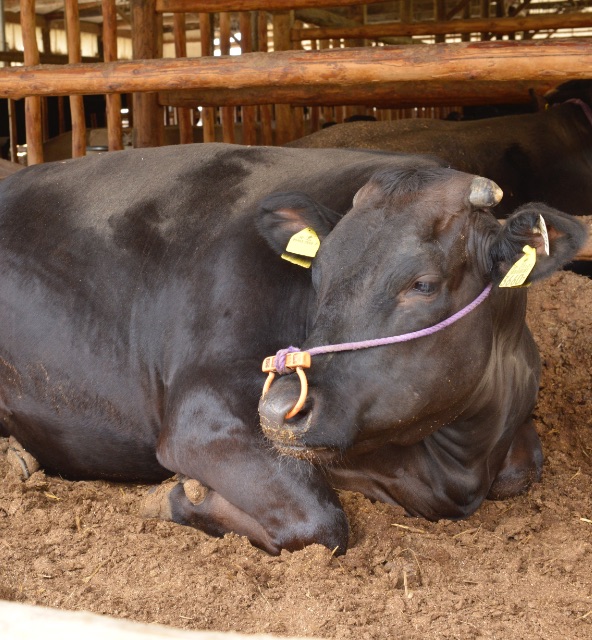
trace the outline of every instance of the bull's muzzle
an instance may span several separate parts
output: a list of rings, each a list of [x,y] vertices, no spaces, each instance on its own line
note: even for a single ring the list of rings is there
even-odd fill
[[[282,373],[295,370],[299,378],[301,387],[299,396],[296,402],[290,410],[285,414],[284,419],[289,420],[298,414],[304,406],[308,392],[308,383],[304,369],[311,367],[311,355],[307,352],[298,352],[288,353],[285,357],[285,363],[282,363],[280,370],[277,360],[278,356],[271,356],[265,359],[262,366],[262,371],[268,373],[268,377],[265,383],[262,394],[262,399],[266,396],[278,370]]]
[[[310,355],[305,352],[294,352],[285,355],[285,362],[277,356],[266,358],[262,368],[268,375],[259,404],[260,423],[263,433],[279,447],[299,447],[301,443],[301,438],[309,430],[311,417],[312,398],[308,398],[308,385],[304,369],[310,367],[311,362]],[[271,388],[277,372],[282,374],[289,373],[293,374],[283,378]],[[300,388],[298,393],[294,378],[293,372],[297,374]]]

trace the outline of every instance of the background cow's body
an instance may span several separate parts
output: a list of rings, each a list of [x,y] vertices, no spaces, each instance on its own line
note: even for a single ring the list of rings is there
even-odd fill
[[[197,505],[189,501],[180,484],[171,494],[165,516],[216,534],[236,530],[271,552],[315,542],[344,549],[347,543],[347,524],[337,498],[322,473],[306,461],[288,457],[279,460],[260,431],[256,407],[262,384],[261,358],[288,344],[303,344],[316,314],[309,272],[278,258],[267,235],[279,225],[301,225],[300,212],[283,211],[270,230],[257,229],[258,202],[271,191],[306,193],[318,219],[331,220],[326,233],[349,208],[354,195],[377,169],[423,171],[437,166],[431,160],[343,150],[249,149],[224,145],[192,146],[137,151],[34,167],[0,184],[0,406],[3,425],[49,470],[69,477],[153,481],[176,472],[202,482],[210,491]],[[504,393],[501,409],[494,396],[485,409],[500,411],[495,427],[472,457],[491,466],[485,480],[480,472],[474,499],[460,498],[460,514],[476,507],[486,494],[533,405],[536,392],[538,359],[524,324],[524,293],[504,295],[517,299],[514,339],[520,340],[521,388],[513,395]],[[351,488],[367,461],[363,453],[348,471],[335,472],[335,481]],[[452,420],[457,399],[444,396],[435,429]],[[497,323],[495,308],[487,304],[466,327]],[[479,343],[475,372],[489,361],[490,329]],[[389,470],[377,459],[377,481],[367,494],[379,498],[376,488]],[[462,297],[472,296],[484,284],[473,274]],[[407,510],[438,518],[437,508],[406,505]],[[405,441],[393,440],[396,447],[421,440],[421,431]],[[404,465],[428,465],[414,453]],[[459,451],[472,444],[472,434],[455,445]],[[437,477],[445,487],[467,481]],[[462,185],[471,177],[449,172]],[[537,443],[524,468],[530,472]],[[373,314],[367,310],[361,316],[371,326]],[[498,226],[487,213],[487,230]],[[445,304],[457,305],[454,295]],[[338,419],[330,429],[341,429]]]
[[[504,191],[504,199],[496,210],[496,215],[508,214],[521,204],[532,201],[541,201],[574,215],[591,215],[592,209],[592,112],[575,103],[559,104],[542,112],[457,122],[429,119],[409,119],[375,122],[351,122],[327,128],[290,143],[290,147],[375,149],[393,152],[432,154],[458,170],[485,176],[495,181]],[[590,105],[590,81],[557,90],[555,100],[577,98]]]

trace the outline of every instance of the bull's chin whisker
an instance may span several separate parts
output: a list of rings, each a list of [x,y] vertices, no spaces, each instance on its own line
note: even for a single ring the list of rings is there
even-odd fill
[[[274,443],[274,448],[283,456],[304,460],[306,460],[317,466],[321,466],[331,464],[338,451],[327,447],[310,448],[298,446],[293,446],[276,443]]]

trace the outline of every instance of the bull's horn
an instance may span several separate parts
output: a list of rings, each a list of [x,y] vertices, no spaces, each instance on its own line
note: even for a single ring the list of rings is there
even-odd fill
[[[503,196],[503,191],[495,182],[483,177],[477,176],[471,181],[469,200],[473,206],[482,207],[492,207],[498,204],[501,200]]]

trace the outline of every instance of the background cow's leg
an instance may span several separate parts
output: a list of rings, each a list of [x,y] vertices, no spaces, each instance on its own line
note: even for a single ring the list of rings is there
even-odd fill
[[[531,418],[522,424],[518,429],[501,467],[491,487],[487,497],[496,500],[504,499],[524,492],[535,482],[539,481],[541,477],[543,461],[542,445]]]
[[[175,414],[167,421],[157,447],[157,459],[166,468],[198,481],[211,490],[201,504],[192,506],[183,492],[176,490],[170,497],[171,515],[175,521],[196,526],[217,535],[232,531],[247,535],[257,545],[272,553],[279,553],[280,549],[296,550],[315,542],[344,553],[347,547],[348,529],[347,520],[336,495],[321,472],[306,461],[281,456],[264,439],[255,421],[253,425],[244,424],[229,408],[224,399],[209,392],[204,403],[199,392],[195,392],[175,406]]]

